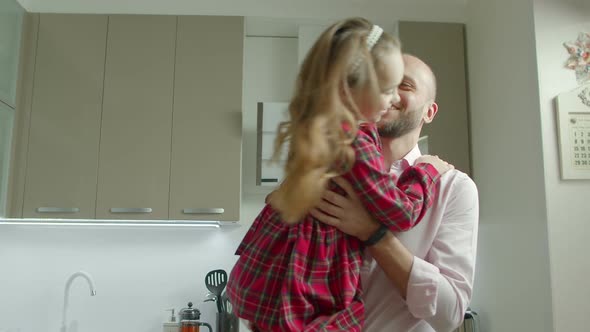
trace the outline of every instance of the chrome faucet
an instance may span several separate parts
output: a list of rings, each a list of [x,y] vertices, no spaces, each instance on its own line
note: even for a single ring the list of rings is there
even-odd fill
[[[87,272],[79,271],[74,273],[67,279],[64,291],[64,303],[62,315],[62,324],[60,332],[67,332],[66,319],[66,315],[68,304],[69,294],[69,290],[72,283],[77,277],[81,277],[85,278],[88,283],[90,288],[91,296],[95,296],[96,292],[94,282],[91,276]]]

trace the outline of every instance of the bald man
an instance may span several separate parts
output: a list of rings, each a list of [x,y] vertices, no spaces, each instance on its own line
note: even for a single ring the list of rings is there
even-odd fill
[[[426,332],[441,332],[452,331],[460,325],[471,298],[473,286],[478,224],[478,196],[475,184],[466,174],[452,169],[441,177],[440,194],[419,224],[408,232],[396,234],[389,232],[375,244],[367,248],[362,273],[362,283],[366,308],[365,331]],[[410,55],[404,55],[404,78],[399,87],[400,100],[390,108],[378,124],[383,145],[383,156],[392,173],[399,175],[421,155],[417,145],[423,125],[431,123],[439,110],[436,101],[436,81],[432,70],[422,60]],[[335,179],[347,191],[348,197],[341,196],[333,192],[326,192],[323,203],[313,213],[316,218],[364,241],[377,231],[380,225],[369,216],[349,184],[341,179]]]

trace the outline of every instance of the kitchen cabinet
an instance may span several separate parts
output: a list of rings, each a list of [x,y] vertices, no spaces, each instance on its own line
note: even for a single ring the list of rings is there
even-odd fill
[[[452,164],[458,169],[471,175],[469,119],[465,49],[465,25],[460,23],[419,22],[399,22],[399,33],[403,46],[403,52],[415,55],[427,63],[435,73],[438,82],[436,99],[439,109],[435,121],[423,127],[422,134],[428,136],[428,144],[429,154],[437,155]]]
[[[170,167],[170,151],[172,132],[172,116],[176,31],[177,17],[171,16],[124,15],[110,15],[105,66],[104,93],[98,169],[97,211],[96,215],[97,219],[168,219],[168,202]]]
[[[14,110],[7,105],[0,102],[0,217],[6,216],[7,183],[9,171],[9,164],[12,130],[12,126],[14,118]]]
[[[0,106],[0,217],[6,216],[8,208],[7,203],[8,181],[12,147],[12,136],[16,99],[16,90],[19,64],[20,44],[24,14],[24,9],[20,6],[16,0],[8,0],[4,1],[0,1]]]
[[[27,33],[20,96],[21,104],[17,111],[14,159],[9,197],[10,217],[103,219],[206,220],[239,221],[241,196],[241,124],[244,24],[243,17],[124,15],[32,14],[27,20]]]
[[[294,83],[297,75],[298,65],[298,39],[294,36],[289,38],[279,37],[269,37],[261,36],[266,30],[249,32],[247,23],[244,51],[243,126],[243,148],[242,161],[243,191],[245,195],[266,195],[272,190],[272,186],[261,186],[257,183],[262,174],[260,159],[261,155],[260,144],[258,115],[260,103],[273,102],[288,102],[292,96]],[[276,174],[268,174],[264,177],[278,178],[282,171],[281,166],[277,164],[269,165],[264,166],[275,166]]]
[[[241,189],[241,129],[242,81],[244,26],[243,17],[225,17],[181,16],[178,22],[178,34],[176,56],[171,170],[170,175],[170,219],[196,219],[234,221],[239,220]]]
[[[87,16],[52,14],[44,14],[39,17],[38,37],[36,41],[36,61],[31,64],[34,68],[34,87],[31,94],[28,143],[26,153],[27,157],[22,216],[26,218],[42,218],[46,217],[67,218],[95,218],[95,209],[99,140],[106,38],[107,30],[107,17],[102,15]]]
[[[18,70],[21,30],[24,13],[24,9],[20,6],[16,0],[9,0],[5,1],[0,1],[0,74],[0,102],[10,107],[14,108],[16,103],[16,91]]]

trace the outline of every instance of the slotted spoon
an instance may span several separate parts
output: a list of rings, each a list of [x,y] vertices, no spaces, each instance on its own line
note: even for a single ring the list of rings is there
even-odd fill
[[[207,289],[211,292],[216,295],[216,302],[218,310],[221,314],[222,310],[221,295],[227,283],[227,279],[228,279],[226,271],[221,269],[208,272],[205,278],[205,282]]]

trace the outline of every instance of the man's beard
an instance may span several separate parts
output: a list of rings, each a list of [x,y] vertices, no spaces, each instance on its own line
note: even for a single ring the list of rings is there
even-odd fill
[[[382,122],[378,123],[378,131],[380,136],[386,138],[398,138],[405,135],[419,126],[421,122],[420,112],[416,110],[414,111],[409,111],[407,110],[400,114],[398,119],[387,121],[383,120]]]

